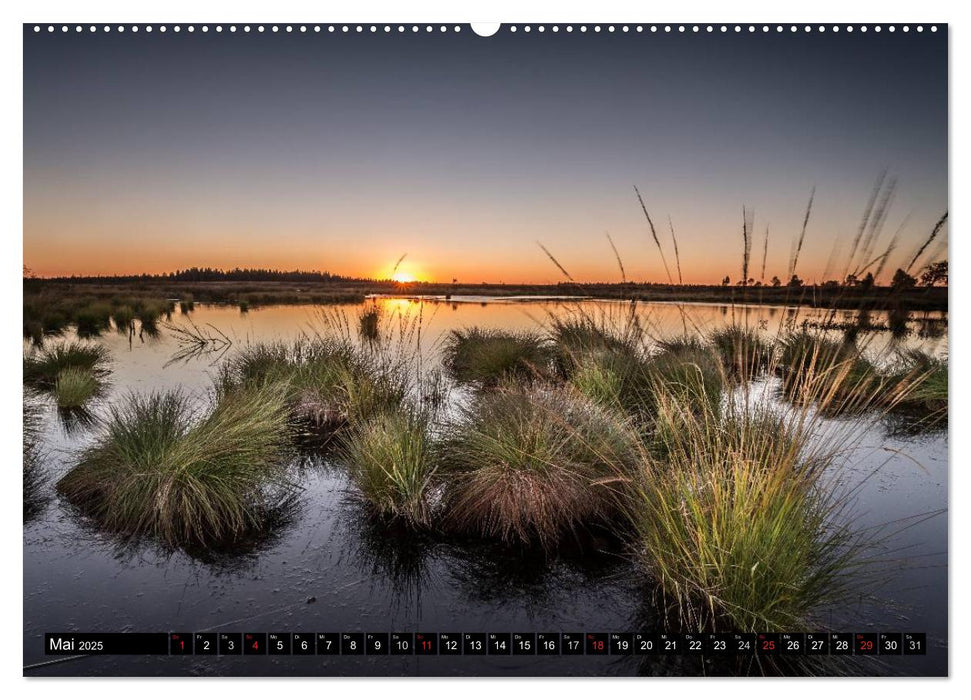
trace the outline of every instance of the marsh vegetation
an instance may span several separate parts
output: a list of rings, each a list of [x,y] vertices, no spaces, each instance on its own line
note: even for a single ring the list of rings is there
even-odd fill
[[[299,474],[290,466],[309,436],[345,469],[357,499],[376,521],[395,528],[397,538],[481,541],[556,558],[565,550],[608,547],[637,564],[669,618],[687,630],[773,630],[800,628],[825,604],[838,600],[867,551],[866,539],[846,526],[847,503],[830,481],[833,467],[862,431],[892,416],[926,432],[946,425],[947,361],[919,350],[900,351],[882,362],[871,358],[867,347],[835,333],[808,329],[791,318],[775,333],[733,322],[720,328],[655,335],[635,302],[596,311],[568,308],[531,327],[511,331],[472,326],[453,330],[422,355],[420,320],[364,309],[357,319],[330,311],[315,332],[290,341],[258,341],[225,347],[204,402],[177,391],[130,394],[113,402],[94,428],[96,437],[55,485],[59,493],[96,526],[129,539],[149,538],[168,547],[219,550],[276,527],[275,511],[299,492]],[[47,343],[24,353],[24,386],[64,408],[86,405],[109,375],[109,356],[101,345],[73,341]],[[819,434],[833,415],[853,416],[840,433]],[[165,326],[178,340],[204,333],[200,327]],[[25,436],[25,489],[32,451]]]

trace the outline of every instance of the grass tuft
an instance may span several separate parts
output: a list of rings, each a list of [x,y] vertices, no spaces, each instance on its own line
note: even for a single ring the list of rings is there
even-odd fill
[[[180,311],[183,315],[191,313],[194,310],[195,306],[194,296],[191,293],[183,295],[183,296],[179,303]]]
[[[880,406],[886,399],[885,383],[874,365],[853,345],[803,331],[782,339],[778,370],[782,375],[783,394],[790,400],[799,403],[816,403],[821,410],[830,415],[857,413]]]
[[[890,411],[906,414],[917,418],[917,426],[932,427],[947,423],[948,403],[948,363],[946,359],[937,358],[919,350],[911,350],[903,353],[898,363],[890,369],[886,382],[884,402]]]
[[[630,322],[631,316],[618,328],[616,320],[606,316],[597,319],[587,316],[552,319],[550,335],[555,349],[555,357],[558,370],[568,378],[573,368],[589,356],[616,355],[637,356],[640,337],[640,328],[634,323]]]
[[[110,327],[110,322],[112,310],[109,304],[97,302],[95,303],[87,304],[76,311],[74,318],[76,324],[78,336],[83,337],[89,337],[96,336]]]
[[[378,514],[392,519],[398,519],[412,526],[423,527],[431,524],[432,510],[431,496],[435,469],[427,421],[414,411],[404,407],[396,411],[380,413],[351,432],[342,450],[342,456],[349,468],[350,474],[364,498]]]
[[[716,351],[730,376],[745,381],[756,377],[769,370],[772,360],[772,348],[760,335],[756,330],[735,325],[714,330],[707,338]]]
[[[676,400],[682,409],[695,413],[702,412],[718,414],[726,375],[716,355],[699,340],[688,342],[677,340],[663,343],[661,351],[650,358],[647,370],[650,390],[646,393],[651,415],[656,415],[661,402],[669,398]]]
[[[551,548],[561,539],[614,516],[623,481],[616,468],[630,465],[634,436],[625,423],[587,399],[566,389],[537,383],[528,386],[506,383],[481,396],[448,429],[448,436],[443,442],[441,463],[445,523],[455,530],[509,543],[530,544]]]
[[[539,335],[530,333],[514,333],[476,328],[452,331],[445,343],[443,355],[445,367],[455,379],[461,382],[476,383],[484,387],[494,387],[504,379],[513,378],[527,380],[547,374],[550,360],[550,352]]]
[[[270,509],[268,501],[270,485],[286,485],[282,464],[287,442],[287,412],[283,392],[277,387],[267,386],[220,394],[216,405],[198,420],[185,396],[176,392],[132,397],[112,409],[101,437],[81,455],[80,462],[57,483],[57,490],[105,529],[134,537],[151,536],[170,546],[212,546],[230,543],[265,528]]]
[[[300,340],[292,344],[272,343],[258,343],[245,348],[226,364],[221,382],[227,386],[250,383],[284,386],[289,405],[293,414],[312,423],[321,430],[335,431],[348,425],[357,425],[380,413],[396,409],[403,401],[406,391],[405,381],[397,367],[383,363],[377,358],[339,340],[317,338]]]
[[[131,306],[125,305],[114,308],[112,317],[117,331],[120,333],[127,333],[132,329],[135,317],[135,311]]]
[[[803,628],[809,615],[821,605],[839,598],[851,583],[859,549],[848,530],[835,524],[840,501],[827,496],[820,486],[823,457],[806,453],[807,434],[794,422],[761,406],[751,410],[735,407],[722,416],[709,411],[685,421],[675,399],[661,403],[662,421],[673,412],[680,429],[671,435],[662,457],[645,454],[641,481],[630,507],[638,533],[640,557],[647,571],[660,586],[666,602],[682,624],[700,630],[774,631]]]
[[[54,389],[54,394],[58,407],[62,409],[77,409],[82,407],[100,391],[101,385],[99,381],[91,370],[78,367],[67,367],[58,373]]]
[[[61,373],[69,369],[88,371],[98,382],[105,380],[110,371],[110,354],[104,346],[77,342],[69,342],[49,346],[26,353],[23,359],[23,382],[33,388],[46,391],[54,391]]]

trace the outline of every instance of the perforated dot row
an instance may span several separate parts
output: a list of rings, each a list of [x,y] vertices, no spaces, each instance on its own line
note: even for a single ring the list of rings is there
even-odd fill
[[[515,33],[519,31],[528,33],[532,31],[543,32],[548,31],[557,32],[564,31],[585,33],[589,32],[600,33],[628,32],[675,33],[744,33],[796,32],[811,33],[841,32],[851,33],[855,31],[864,32],[901,31],[907,34],[911,31],[922,32],[926,30],[937,33],[938,27],[933,25],[781,25],[774,25],[555,25],[551,26],[539,25],[509,26],[508,31]]]
[[[112,32],[123,33],[128,32],[163,33],[170,32],[207,33],[211,32],[276,33],[365,33],[418,32],[433,33],[460,32],[464,29],[458,25],[211,25],[33,25],[33,32],[38,33],[45,31],[52,33],[59,31],[63,33],[72,32],[79,33]]]
[[[457,25],[176,25],[33,25],[33,32],[86,32],[149,33],[184,32],[193,33],[225,32],[288,33],[406,33],[461,32],[463,28]],[[909,25],[582,25],[509,25],[504,28],[511,33],[577,32],[666,33],[754,33],[787,32],[820,33],[883,32],[938,31],[938,25]]]

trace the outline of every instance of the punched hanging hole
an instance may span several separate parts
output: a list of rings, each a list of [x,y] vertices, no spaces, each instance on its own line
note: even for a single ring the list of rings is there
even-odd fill
[[[492,36],[498,32],[501,26],[501,23],[472,23],[471,28],[475,34],[481,37],[488,37]]]

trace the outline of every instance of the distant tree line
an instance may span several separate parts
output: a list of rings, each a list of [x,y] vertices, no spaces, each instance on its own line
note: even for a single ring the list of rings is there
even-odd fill
[[[920,285],[927,287],[939,286],[948,286],[948,261],[939,261],[926,266],[919,279],[902,269],[897,269],[889,285],[893,290],[905,290],[912,289]],[[837,280],[829,280],[817,285],[827,289],[837,289],[843,287],[851,287],[866,290],[877,286],[872,272],[868,272],[865,276],[860,278],[850,273],[842,283]],[[790,288],[800,288],[804,286],[804,281],[794,274],[785,285]],[[736,286],[762,286],[762,282],[750,278],[736,281]],[[771,287],[780,287],[783,283],[777,276],[773,276],[770,283]],[[726,287],[731,285],[731,278],[727,274],[721,281],[721,286]]]
[[[227,270],[208,267],[192,267],[172,272],[156,274],[84,276],[57,277],[52,279],[61,280],[82,281],[89,280],[104,283],[159,282],[217,282],[221,281],[258,282],[342,282],[358,280],[359,278],[341,276],[324,271],[311,271],[295,270],[289,271],[260,268],[235,268]],[[25,278],[28,269],[25,265]]]

